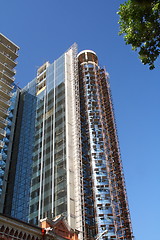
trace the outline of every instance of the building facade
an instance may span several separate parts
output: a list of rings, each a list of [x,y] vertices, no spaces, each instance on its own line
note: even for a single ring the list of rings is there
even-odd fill
[[[69,227],[67,223],[63,217],[59,217],[53,220],[47,218],[42,220],[41,221],[41,225],[40,227],[33,225],[27,223],[17,219],[1,214],[0,215],[0,239],[7,240],[21,239],[26,240],[66,240],[64,239],[73,240],[78,240],[78,231],[75,231]]]
[[[36,78],[31,81],[26,87],[21,90],[17,89],[13,109],[13,118],[16,117],[12,134],[12,141],[9,140],[10,148],[9,165],[7,175],[7,186],[3,193],[4,198],[3,209],[3,213],[27,222],[38,225],[42,218],[54,218],[62,214],[70,227],[79,231],[79,238],[84,240],[95,239],[117,239],[129,240],[133,239],[129,212],[122,167],[118,143],[111,96],[107,72],[99,66],[98,59],[95,52],[88,50],[77,53],[77,47],[76,43],[59,58],[51,64],[47,62],[38,69]]]
[[[0,210],[2,211],[1,206],[2,208],[4,200],[7,184],[6,185],[7,181],[8,172],[10,161],[10,146],[9,142],[12,141],[12,137],[13,137],[11,133],[14,126],[15,119],[13,116],[13,109],[15,104],[15,95],[13,92],[14,86],[14,80],[15,80],[14,76],[16,72],[15,68],[17,64],[16,59],[18,57],[18,53],[19,47],[2,34],[0,32],[0,202],[2,203],[0,206]]]

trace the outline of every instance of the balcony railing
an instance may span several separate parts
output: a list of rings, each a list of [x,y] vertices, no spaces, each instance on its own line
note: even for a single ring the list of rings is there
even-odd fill
[[[1,106],[0,107],[0,111],[6,114],[7,115],[9,115],[9,111],[4,108]]]
[[[0,122],[4,124],[5,125],[9,124],[7,123],[9,122],[5,119],[1,117],[0,118]]]
[[[15,78],[9,75],[9,73],[4,70],[0,70],[1,72],[14,81],[15,79]]]
[[[16,49],[15,51],[12,49],[11,48],[9,45],[5,45],[0,39],[0,42],[4,47],[8,49],[14,54],[18,57],[18,54]]]
[[[15,87],[3,78],[0,78],[0,81],[5,83],[7,85],[12,89]]]
[[[0,148],[3,148],[5,143],[2,141],[0,141]]]
[[[4,92],[6,94],[10,97],[12,97],[13,94],[9,91],[8,91],[4,88],[0,86],[0,91]]]
[[[37,85],[39,85],[45,82],[46,78],[47,77],[42,78],[44,79],[38,80]]]
[[[5,130],[0,128],[0,134],[4,136],[5,138],[6,134],[6,131]]]
[[[0,50],[0,53],[3,55],[9,60],[13,63],[14,63],[15,67],[17,63],[17,61],[13,60],[10,55],[5,52]]]
[[[10,71],[15,74],[16,72],[16,70],[11,67],[11,66],[6,63],[0,61],[1,64]]]
[[[9,106],[10,106],[11,102],[8,100],[7,100],[1,96],[0,97],[0,101]]]

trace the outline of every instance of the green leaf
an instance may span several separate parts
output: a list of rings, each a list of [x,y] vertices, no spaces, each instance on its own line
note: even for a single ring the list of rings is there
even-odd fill
[[[138,50],[139,57],[143,64],[148,64],[150,69],[154,69],[154,64],[160,53],[160,0],[128,0],[128,1],[120,5],[118,13],[120,17],[118,22],[120,27],[119,35],[123,35],[126,44],[130,44],[134,51]]]

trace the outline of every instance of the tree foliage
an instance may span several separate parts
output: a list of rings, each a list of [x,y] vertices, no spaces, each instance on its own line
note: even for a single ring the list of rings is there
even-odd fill
[[[124,39],[127,44],[131,44],[133,50],[138,50],[139,56],[143,64],[148,64],[150,69],[154,69],[155,68],[154,64],[160,53],[160,0],[128,0],[128,1],[120,5],[118,13],[120,17],[119,22],[120,26],[120,30],[119,34],[122,35],[124,34]]]

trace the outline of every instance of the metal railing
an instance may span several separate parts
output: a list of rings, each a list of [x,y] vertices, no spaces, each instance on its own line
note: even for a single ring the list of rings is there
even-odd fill
[[[5,75],[13,81],[15,80],[15,78],[11,76],[4,70],[0,70],[1,73]]]
[[[1,101],[7,105],[10,106],[11,102],[8,100],[7,100],[1,96],[0,97],[0,101]]]
[[[0,118],[0,122],[6,125],[8,124],[8,121],[5,119],[1,117]]]
[[[9,111],[4,108],[1,106],[0,107],[0,111],[6,113],[4,114],[9,115]]]
[[[9,45],[5,45],[0,39],[0,43],[4,46],[6,46],[4,47],[8,49],[18,57],[18,54],[16,49],[15,51],[12,49],[11,48]]]
[[[3,148],[5,143],[2,141],[0,141],[0,147]]]
[[[13,89],[14,86],[7,81],[3,78],[0,78],[0,81],[3,82],[11,88]]]
[[[6,136],[6,131],[5,130],[0,128],[0,134],[4,136]]]
[[[0,86],[0,91],[4,92],[6,94],[11,97],[12,97],[13,94],[11,92]]]
[[[6,63],[0,61],[0,63],[8,69],[10,70],[8,71],[12,71],[15,75],[16,71],[16,70],[11,67],[11,66]]]
[[[8,58],[6,59],[8,59],[14,63],[15,64],[17,64],[17,61],[14,61],[11,57],[10,55],[5,52],[0,50],[0,53],[6,57]]]

